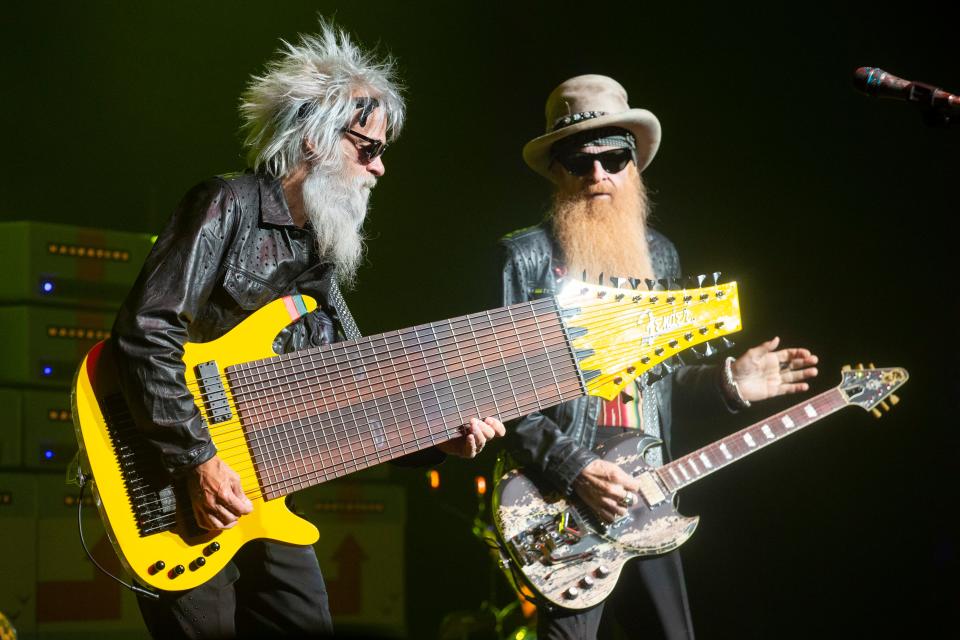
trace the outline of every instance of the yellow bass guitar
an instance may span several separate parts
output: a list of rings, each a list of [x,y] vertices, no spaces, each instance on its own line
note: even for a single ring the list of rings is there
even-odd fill
[[[558,295],[498,309],[279,356],[272,351],[273,339],[282,328],[317,306],[313,299],[297,296],[282,298],[262,308],[217,341],[185,345],[185,378],[220,455],[238,474],[255,510],[226,531],[204,531],[194,521],[189,496],[163,470],[159,456],[134,424],[118,386],[111,342],[98,343],[85,358],[76,376],[73,397],[75,423],[84,468],[89,471],[103,522],[122,562],[138,581],[157,590],[178,591],[198,586],[217,573],[246,542],[260,537],[303,546],[318,540],[316,527],[288,511],[282,496],[458,437],[471,417],[493,415],[507,420],[587,394],[612,398],[642,373],[664,375],[677,365],[677,354],[687,349],[690,357],[709,355],[715,348],[709,341],[741,329],[736,283],[716,284],[708,285],[699,276],[688,289],[673,281],[615,281],[612,287],[568,281]]]

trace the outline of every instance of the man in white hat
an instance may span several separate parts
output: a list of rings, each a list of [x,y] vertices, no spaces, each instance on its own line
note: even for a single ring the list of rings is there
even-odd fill
[[[656,279],[680,276],[678,251],[666,237],[647,226],[648,201],[641,174],[655,156],[661,137],[660,121],[650,111],[629,107],[625,89],[610,77],[584,74],[561,83],[549,96],[546,105],[546,133],[529,142],[522,151],[526,164],[554,184],[553,204],[544,223],[506,235],[501,241],[506,253],[503,266],[504,304],[511,304],[554,293],[568,273],[577,278],[584,270],[594,279],[601,275]],[[602,519],[610,522],[625,512],[639,486],[636,479],[592,452],[594,445],[632,428],[664,439],[666,451],[653,450],[646,461],[658,467],[669,454],[673,404],[682,402],[703,414],[734,410],[761,399],[808,390],[806,380],[815,376],[817,358],[804,348],[778,349],[779,339],[774,338],[720,365],[685,367],[647,386],[642,380],[613,402],[594,397],[582,398],[524,418],[508,432],[511,454],[527,473],[536,475],[567,495],[575,494]],[[604,627],[616,620],[632,637],[648,637],[657,627],[640,606],[650,601],[668,638],[693,638],[693,629],[679,553],[628,562],[608,602],[587,610],[539,609],[538,639],[594,639],[603,619]]]

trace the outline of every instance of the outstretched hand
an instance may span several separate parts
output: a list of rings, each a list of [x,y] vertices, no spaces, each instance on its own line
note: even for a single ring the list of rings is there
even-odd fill
[[[472,418],[466,433],[459,437],[437,445],[440,450],[447,454],[454,455],[465,458],[473,458],[480,453],[488,440],[505,435],[505,427],[499,419],[493,417],[489,417],[482,420]]]
[[[818,357],[805,348],[787,348],[776,351],[779,341],[779,336],[750,349],[734,361],[731,366],[731,372],[743,399],[752,402],[787,394],[807,391],[810,386],[803,381],[814,377],[819,373],[815,367],[818,361]]]

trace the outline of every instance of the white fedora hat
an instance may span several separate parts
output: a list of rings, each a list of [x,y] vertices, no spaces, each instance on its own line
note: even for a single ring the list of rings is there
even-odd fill
[[[582,75],[567,80],[554,89],[546,101],[546,133],[528,142],[523,149],[524,160],[531,168],[552,181],[550,166],[552,161],[551,148],[558,141],[583,130],[607,127],[619,127],[629,130],[636,139],[637,168],[640,172],[647,167],[657,152],[661,138],[661,126],[655,115],[646,109],[629,108],[626,90],[614,79],[601,75]]]

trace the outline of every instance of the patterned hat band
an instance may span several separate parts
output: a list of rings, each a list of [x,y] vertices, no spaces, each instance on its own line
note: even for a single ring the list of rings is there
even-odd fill
[[[591,119],[607,115],[607,112],[603,111],[589,111],[585,112],[581,112],[568,115],[561,118],[555,122],[552,130],[555,131],[582,121]]]
[[[632,132],[621,127],[612,126],[580,131],[558,141],[551,146],[550,153],[553,158],[563,154],[574,152],[585,147],[595,146],[599,147],[626,148],[636,152],[637,147],[636,140]]]

